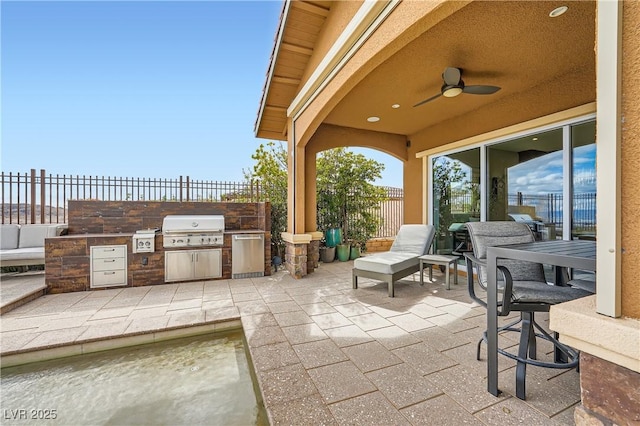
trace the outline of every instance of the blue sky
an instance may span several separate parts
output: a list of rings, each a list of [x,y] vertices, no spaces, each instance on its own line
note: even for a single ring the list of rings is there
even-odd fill
[[[232,181],[243,180],[243,169],[248,170],[254,163],[251,156],[264,140],[255,138],[253,131],[282,5],[282,1],[41,1],[3,1],[1,5],[1,64],[2,138],[1,167],[3,172],[25,172],[33,168],[57,174],[152,178],[175,178],[181,175],[197,179]],[[352,149],[387,165],[379,184],[402,187],[402,164],[390,156],[370,150]]]
[[[518,192],[531,195],[543,195],[551,193],[563,193],[562,151],[557,151],[508,168],[509,193],[514,194]],[[590,144],[578,147],[574,151],[574,178],[574,186],[573,190],[575,194],[596,193],[595,166],[596,144]]]

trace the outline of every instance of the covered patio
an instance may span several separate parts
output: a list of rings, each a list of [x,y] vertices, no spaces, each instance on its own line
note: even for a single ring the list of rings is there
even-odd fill
[[[445,291],[444,274],[434,270],[434,282],[419,286],[418,273],[398,282],[395,299],[388,298],[384,283],[363,279],[358,290],[351,289],[351,262],[321,263],[315,273],[302,282],[281,270],[270,277],[175,284],[50,295],[46,295],[2,315],[1,343],[3,364],[79,354],[85,352],[151,342],[164,332],[176,336],[242,327],[269,418],[272,425],[349,424],[406,424],[425,425],[494,424],[573,425],[573,409],[580,401],[579,375],[574,371],[554,371],[530,368],[527,401],[515,397],[514,363],[506,359],[500,359],[499,372],[504,393],[498,398],[485,391],[486,360],[475,361],[476,343],[485,326],[485,309],[472,303],[463,283]],[[2,278],[4,283],[34,283],[34,274]],[[501,344],[518,346],[506,338]]]
[[[316,228],[316,155],[334,147],[365,147],[380,150],[403,162],[404,224],[420,223],[438,226],[437,185],[450,173],[436,174],[437,158],[449,156],[464,165],[475,221],[506,220],[511,208],[510,198],[523,199],[510,185],[519,179],[508,175],[515,166],[554,152],[561,173],[537,173],[537,184],[557,184],[564,203],[561,209],[548,209],[564,218],[544,233],[549,239],[595,238],[597,251],[596,295],[577,308],[560,304],[551,311],[561,337],[596,361],[582,371],[583,394],[592,395],[576,408],[576,423],[599,421],[621,423],[640,420],[637,406],[640,377],[640,291],[636,267],[640,255],[637,211],[640,201],[636,188],[640,175],[637,165],[640,140],[637,99],[640,83],[638,79],[640,5],[632,1],[439,1],[431,2],[390,0],[370,2],[285,1],[255,126],[256,137],[288,142],[288,227],[282,238],[288,243],[286,265],[292,276],[303,281],[314,275],[313,259],[323,230]],[[574,228],[578,208],[572,198],[579,181],[574,154],[580,146],[592,149],[591,179],[597,206],[589,208],[597,222],[587,230]],[[584,317],[595,318],[597,334],[583,327]],[[610,394],[632,395],[625,403],[611,400]],[[558,136],[553,149],[544,137],[553,133]],[[621,372],[613,379],[601,373],[614,370]],[[473,220],[468,216],[453,223]]]

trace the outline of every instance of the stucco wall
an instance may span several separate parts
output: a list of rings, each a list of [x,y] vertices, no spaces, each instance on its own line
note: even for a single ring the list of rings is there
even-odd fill
[[[634,318],[640,318],[640,277],[638,273],[638,266],[640,262],[640,203],[640,194],[637,190],[640,186],[640,105],[638,101],[640,97],[640,55],[640,2],[632,1],[625,1],[623,7],[623,32],[622,109],[623,114],[622,131],[622,243],[623,250],[622,263],[622,315]]]

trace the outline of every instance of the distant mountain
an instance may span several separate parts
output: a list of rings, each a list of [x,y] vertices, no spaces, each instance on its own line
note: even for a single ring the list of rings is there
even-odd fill
[[[5,204],[2,211],[3,223],[7,223],[24,224],[31,223],[31,204],[21,203],[19,204]],[[66,221],[65,209],[61,207],[57,208],[45,205],[44,210],[44,223],[62,223]],[[35,210],[36,219],[35,223],[42,223],[41,218],[41,210],[40,205],[36,205]]]

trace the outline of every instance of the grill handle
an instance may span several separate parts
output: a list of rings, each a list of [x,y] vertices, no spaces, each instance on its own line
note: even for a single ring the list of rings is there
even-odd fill
[[[235,235],[232,237],[236,240],[261,240],[263,236],[259,235]]]

